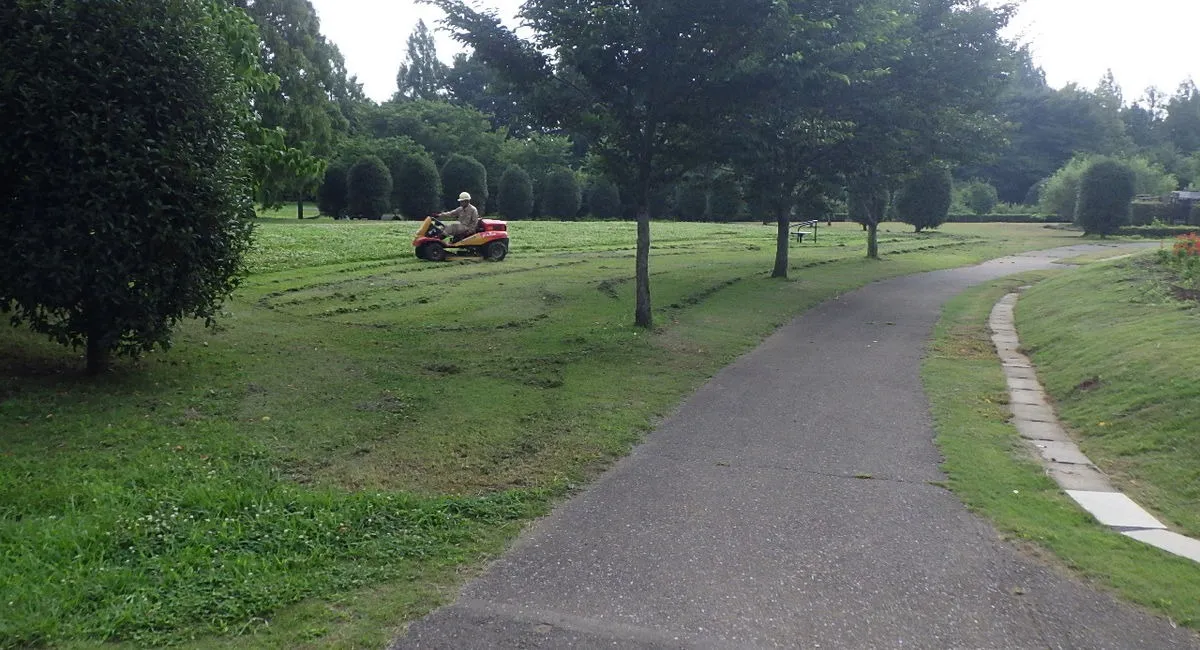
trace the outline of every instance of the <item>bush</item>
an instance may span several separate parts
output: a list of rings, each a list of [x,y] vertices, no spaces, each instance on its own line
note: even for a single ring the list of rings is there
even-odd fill
[[[919,172],[904,183],[896,202],[896,210],[898,219],[915,227],[916,233],[928,228],[935,228],[945,222],[951,202],[952,194],[952,179],[949,171],[942,166],[931,166]]]
[[[615,219],[620,217],[622,212],[622,204],[620,194],[616,185],[606,179],[597,179],[591,186],[588,196],[588,204],[590,216],[595,219]]]
[[[546,178],[543,185],[543,195],[541,199],[541,216],[552,219],[569,220],[577,217],[581,203],[581,191],[574,173],[570,169],[560,168],[549,173]]]
[[[1153,226],[1147,226],[1125,227],[1120,229],[1118,233],[1123,236],[1136,236],[1151,239],[1161,239],[1180,236],[1186,234],[1200,232],[1200,228],[1189,226],[1175,226],[1155,225]]]
[[[499,193],[497,202],[499,213],[508,219],[521,220],[528,219],[532,212],[534,201],[532,183],[529,175],[524,169],[517,165],[510,165],[500,178]]]
[[[251,238],[252,190],[248,178],[244,128],[249,124],[250,88],[242,81],[225,32],[252,33],[253,27],[243,15],[202,0],[97,3],[75,0],[0,2],[0,42],[0,100],[6,126],[0,129],[0,232],[0,308],[14,325],[24,324],[66,346],[86,346],[89,371],[104,370],[112,354],[131,355],[170,345],[173,326],[184,318],[213,319],[223,299],[235,288]]]
[[[347,176],[348,170],[346,165],[339,161],[334,161],[328,165],[321,184],[318,189],[317,196],[318,208],[321,214],[337,218],[342,216],[347,207]]]
[[[713,221],[720,222],[736,222],[744,219],[747,213],[746,203],[743,199],[742,189],[740,185],[731,174],[721,174],[712,180],[708,203],[708,218]]]
[[[1084,173],[1080,181],[1079,198],[1076,213],[1076,221],[1084,230],[1085,234],[1098,234],[1102,235],[1115,234],[1120,227],[1129,224],[1131,202],[1135,194],[1135,176],[1133,170],[1125,164],[1109,159],[1100,159],[1090,165]]]
[[[441,171],[442,189],[442,202],[444,207],[448,209],[457,205],[460,192],[468,192],[472,197],[474,206],[483,214],[489,197],[487,175],[485,167],[475,158],[456,154],[450,157],[443,166]]]
[[[689,178],[677,185],[674,194],[674,211],[677,218],[682,221],[696,222],[708,220],[709,212],[708,193],[704,184],[698,178]]]
[[[991,213],[998,204],[998,194],[996,188],[987,182],[979,180],[972,180],[961,188],[961,199],[964,206],[972,212],[978,215],[985,215]]]
[[[348,172],[347,191],[348,214],[353,217],[378,220],[389,210],[392,187],[391,176],[384,162],[378,156],[367,156],[355,163]]]
[[[433,213],[439,212],[442,190],[441,178],[434,162],[430,156],[424,153],[415,153],[406,157],[400,165],[398,172],[393,178],[394,183],[393,196],[397,202],[392,207],[408,218],[420,218]]]
[[[1056,214],[1063,218],[1074,217],[1083,173],[1095,162],[1104,158],[1093,155],[1080,155],[1075,157],[1045,182],[1040,194],[1039,207],[1043,213]],[[1134,195],[1159,196],[1171,191],[1177,186],[1177,180],[1160,166],[1140,157],[1119,160],[1134,174]]]

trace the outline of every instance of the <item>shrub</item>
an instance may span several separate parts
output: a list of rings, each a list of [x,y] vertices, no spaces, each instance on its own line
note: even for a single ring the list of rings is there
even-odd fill
[[[743,220],[748,212],[743,197],[741,186],[731,174],[721,174],[712,181],[709,195],[708,208],[708,218],[713,221],[720,222],[733,222]]]
[[[457,204],[459,193],[466,191],[472,196],[473,203],[480,213],[484,214],[489,196],[487,174],[485,167],[474,158],[457,154],[450,157],[443,166],[441,170],[442,192],[442,202],[444,207],[451,208]]]
[[[532,185],[530,177],[524,169],[517,165],[510,165],[501,177],[499,185],[499,193],[497,203],[500,214],[509,219],[518,220],[528,219],[532,212],[534,201]]]
[[[674,194],[674,211],[677,218],[682,221],[705,221],[709,215],[708,191],[704,184],[698,178],[689,178],[677,185]]]
[[[1100,159],[1090,165],[1081,177],[1076,217],[1077,223],[1082,226],[1086,234],[1095,234],[1106,235],[1116,233],[1120,227],[1129,223],[1131,201],[1135,194],[1135,178],[1133,170],[1123,163],[1109,159]]]
[[[581,191],[574,173],[570,169],[560,168],[549,173],[546,178],[543,185],[543,195],[541,199],[541,213],[545,218],[567,220],[574,219],[579,211],[581,203]]]
[[[615,219],[621,217],[622,207],[620,194],[616,185],[606,179],[597,179],[591,186],[588,196],[589,213],[593,219]]]
[[[317,198],[318,208],[321,214],[331,216],[336,218],[341,216],[347,207],[347,176],[348,170],[346,165],[338,160],[328,165],[321,184],[318,189]]]
[[[945,222],[951,202],[952,188],[952,179],[949,171],[942,166],[931,166],[919,172],[904,183],[896,202],[897,217],[902,221],[914,226],[917,232],[930,228],[935,228]]]
[[[1043,213],[1055,214],[1065,218],[1073,218],[1079,195],[1080,184],[1083,174],[1091,164],[1104,158],[1093,155],[1080,155],[1075,157],[1045,182],[1040,194],[1039,207]],[[1177,179],[1166,172],[1160,165],[1154,164],[1141,157],[1135,157],[1119,161],[1132,171],[1134,178],[1134,194],[1156,196],[1172,191],[1177,185]]]
[[[406,217],[419,218],[439,211],[442,191],[441,177],[432,158],[424,153],[416,153],[406,157],[400,165],[398,174],[394,176],[393,195],[398,202],[393,207]]]
[[[392,187],[391,176],[384,162],[378,156],[368,156],[361,159],[349,169],[347,181],[347,211],[351,216],[378,220],[389,210]]]
[[[250,89],[239,76],[225,32],[254,33],[245,16],[201,0],[96,3],[73,0],[0,2],[0,40],[0,97],[5,125],[0,131],[0,231],[0,308],[14,325],[24,324],[66,346],[86,346],[89,371],[103,371],[113,354],[132,355],[170,345],[173,326],[184,318],[213,319],[223,299],[235,288],[251,238],[252,190],[248,179],[244,129],[249,123]]]
[[[979,180],[972,180],[961,189],[961,196],[963,205],[972,212],[978,215],[986,215],[992,212],[998,204],[998,194],[996,188],[987,182]]]

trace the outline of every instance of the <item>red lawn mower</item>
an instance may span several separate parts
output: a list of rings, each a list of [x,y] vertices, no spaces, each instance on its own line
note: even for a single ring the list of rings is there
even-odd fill
[[[429,216],[423,222],[413,242],[416,256],[421,259],[438,262],[446,260],[449,251],[456,253],[482,257],[486,260],[497,262],[505,259],[509,246],[509,237],[506,221],[487,219],[481,219],[480,231],[456,241],[447,237],[444,224],[434,216]]]

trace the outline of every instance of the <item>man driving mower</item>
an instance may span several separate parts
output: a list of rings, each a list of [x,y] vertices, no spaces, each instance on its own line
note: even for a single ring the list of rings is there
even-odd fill
[[[446,226],[445,232],[454,241],[460,240],[477,232],[482,221],[477,208],[471,204],[471,195],[467,192],[462,192],[458,197],[459,207],[453,210],[437,214],[439,219],[456,218],[459,223],[452,223]]]

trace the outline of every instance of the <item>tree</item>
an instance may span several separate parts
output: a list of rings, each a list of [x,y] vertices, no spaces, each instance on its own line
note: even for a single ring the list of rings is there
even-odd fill
[[[431,157],[424,153],[413,153],[405,157],[399,168],[398,172],[393,178],[394,182],[393,195],[396,201],[393,207],[406,217],[417,218],[439,212],[442,192],[441,176]]]
[[[731,222],[743,220],[746,213],[746,206],[741,185],[730,170],[722,170],[710,180],[709,205],[709,219],[718,222]]]
[[[936,228],[945,222],[952,199],[953,182],[949,170],[937,164],[927,166],[905,181],[898,195],[895,205],[900,220],[913,226],[918,233],[925,229]]]
[[[1169,142],[1179,151],[1186,154],[1200,151],[1200,92],[1195,83],[1189,80],[1181,84],[1175,95],[1167,102],[1166,109],[1167,114],[1163,124]]]
[[[833,85],[834,117],[853,124],[850,136],[834,147],[828,159],[831,166],[845,173],[851,194],[859,196],[860,216],[868,230],[867,256],[878,258],[877,229],[888,203],[877,199],[888,195],[909,172],[934,160],[960,163],[976,161],[983,151],[999,148],[1001,131],[994,109],[1013,55],[1009,45],[998,35],[1008,21],[1011,7],[993,8],[970,0],[922,0],[902,3],[882,38],[872,38],[863,55],[881,72],[839,87]]]
[[[456,205],[460,193],[465,191],[470,194],[477,209],[483,214],[488,198],[487,172],[483,165],[471,156],[455,155],[450,157],[441,169],[441,174],[443,193],[443,205],[448,208]]]
[[[251,236],[251,185],[246,168],[245,130],[250,121],[250,87],[241,75],[257,62],[235,58],[233,51],[249,52],[257,45],[252,25],[242,12],[200,0],[100,3],[79,0],[34,0],[0,4],[0,79],[0,100],[7,124],[0,132],[0,165],[11,172],[0,177],[0,307],[14,326],[24,324],[66,346],[85,346],[89,372],[105,370],[113,354],[132,355],[170,345],[173,326],[186,317],[213,321],[223,299],[236,287]]]
[[[537,127],[536,120],[529,102],[524,99],[524,94],[505,81],[494,69],[475,56],[460,53],[455,55],[451,66],[447,72],[445,82],[450,100],[457,104],[470,107],[487,116],[495,129],[505,128],[512,136],[524,138],[534,132]]]
[[[1135,174],[1129,167],[1113,159],[1099,159],[1088,166],[1082,176],[1076,213],[1076,221],[1083,227],[1086,234],[1096,234],[1103,235],[1115,234],[1122,225],[1129,224],[1131,202],[1135,194]]]
[[[579,185],[574,173],[570,169],[560,168],[548,174],[543,185],[543,193],[539,198],[543,217],[561,220],[572,220],[576,218],[581,206],[581,193]]]
[[[593,180],[588,196],[588,203],[589,213],[593,219],[615,219],[621,217],[622,205],[620,194],[616,185],[604,178]]]
[[[322,182],[318,190],[317,202],[320,213],[337,218],[342,216],[347,207],[347,183],[348,167],[342,161],[336,161],[327,166]]]
[[[500,181],[497,202],[499,213],[509,219],[520,220],[527,219],[531,214],[534,203],[534,198],[532,184],[528,173],[518,165],[512,165],[503,174]]]
[[[998,203],[998,194],[996,188],[985,181],[974,179],[963,186],[960,190],[963,204],[975,214],[981,216],[989,214],[994,210]]]
[[[355,217],[378,220],[389,210],[392,187],[392,180],[389,170],[382,160],[376,156],[367,156],[355,163],[349,170],[347,178],[347,209],[349,214]]]
[[[445,87],[447,67],[438,59],[434,39],[423,20],[418,20],[417,26],[407,40],[407,55],[397,74],[397,98],[434,100],[440,97]]]
[[[690,174],[675,185],[674,200],[674,214],[680,221],[695,222],[706,221],[709,217],[709,196],[707,179],[698,174]]]
[[[1047,180],[1040,193],[1039,210],[1046,214],[1053,214],[1066,221],[1074,220],[1083,175],[1091,164],[1104,157],[1089,155],[1080,155],[1071,159],[1066,165]],[[1140,157],[1116,159],[1133,172],[1135,194],[1142,195],[1160,196],[1174,190],[1178,184],[1177,179],[1166,172],[1160,167]]]
[[[348,113],[365,100],[357,80],[347,77],[343,58],[335,45],[326,41],[320,31],[320,22],[309,0],[227,0],[245,10],[259,27],[262,40],[261,66],[279,79],[278,85],[257,91],[253,104],[265,128],[281,130],[283,151],[269,164],[255,170],[260,190],[258,200],[265,205],[279,206],[285,198],[297,200],[298,217],[303,215],[303,197],[313,189],[322,177],[325,162],[331,154],[337,135],[349,129]]]
[[[649,3],[614,0],[527,0],[520,14],[534,39],[526,42],[501,25],[494,14],[474,11],[460,0],[424,0],[443,9],[457,39],[475,46],[475,56],[502,74],[507,82],[539,99],[539,114],[587,135],[605,173],[627,189],[638,210],[638,233],[635,260],[635,325],[652,327],[649,269],[651,196],[672,176],[702,160],[701,133],[749,98],[751,89],[743,85],[743,64],[754,52],[764,27],[777,17],[776,3],[769,0],[667,0]]]
[[[486,116],[471,108],[453,105],[443,101],[417,100],[387,102],[370,110],[367,119],[370,133],[377,139],[400,137],[411,140],[432,155],[436,164],[443,165],[453,154],[467,155],[483,163],[488,172],[498,177],[502,170],[500,155],[507,135],[494,131]]]

